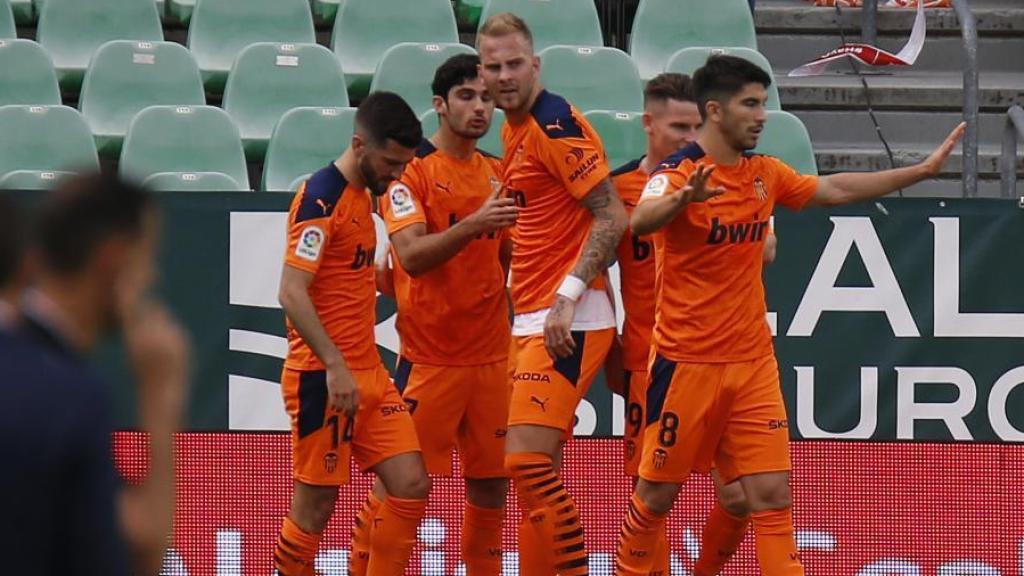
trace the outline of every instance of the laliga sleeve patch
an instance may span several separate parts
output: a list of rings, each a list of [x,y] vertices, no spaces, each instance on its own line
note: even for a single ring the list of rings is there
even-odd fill
[[[391,189],[389,193],[392,214],[394,218],[399,219],[409,217],[417,212],[416,206],[412,198],[410,190],[403,184],[396,184]]]
[[[320,227],[311,225],[305,228],[300,235],[295,251],[296,256],[303,259],[315,262],[319,259],[325,240],[325,235],[323,231]]]
[[[659,174],[650,179],[643,190],[642,196],[643,198],[654,197],[660,197],[665,194],[670,184],[668,176],[663,174]]]

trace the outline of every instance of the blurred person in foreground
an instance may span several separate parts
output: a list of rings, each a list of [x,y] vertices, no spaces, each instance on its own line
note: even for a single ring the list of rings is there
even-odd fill
[[[70,179],[50,195],[41,209],[28,253],[37,270],[33,285],[20,299],[20,326],[0,336],[0,403],[7,408],[0,420],[0,457],[13,469],[0,480],[0,492],[8,498],[2,536],[15,552],[6,556],[4,566],[9,574],[158,574],[172,525],[174,505],[174,466],[173,433],[180,428],[186,391],[188,356],[186,336],[164,308],[146,296],[155,278],[155,256],[159,225],[154,202],[144,191],[110,176],[86,175]],[[138,427],[151,435],[149,476],[139,485],[120,486],[112,460],[111,443],[112,426],[110,388],[89,368],[87,356],[102,338],[121,333],[138,385]]]

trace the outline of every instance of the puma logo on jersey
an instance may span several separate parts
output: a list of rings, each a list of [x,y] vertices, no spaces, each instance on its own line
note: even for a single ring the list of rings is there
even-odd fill
[[[560,119],[556,119],[553,124],[546,124],[545,129],[547,131],[556,130],[560,131],[564,131],[564,129],[560,123]]]
[[[322,209],[325,216],[330,214],[330,211],[332,207],[332,204],[328,203],[323,200],[318,198],[315,202]]]
[[[707,244],[716,245],[725,243],[736,244],[747,242],[763,242],[770,225],[769,220],[729,224],[722,224],[717,216],[711,220],[711,228],[707,240]]]
[[[442,191],[448,194],[451,194],[450,184],[448,185],[441,184],[440,182],[435,182],[435,186]]]
[[[531,395],[530,398],[531,403],[535,403],[535,404],[539,405],[542,411],[546,412],[546,405],[550,398],[546,398],[543,400],[539,399],[537,396]]]

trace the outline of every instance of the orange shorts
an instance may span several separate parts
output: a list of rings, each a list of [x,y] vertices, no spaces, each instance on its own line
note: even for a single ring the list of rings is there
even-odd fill
[[[437,366],[413,363],[400,358],[395,375],[395,382],[411,412],[428,472],[437,475],[452,475],[452,448],[458,447],[464,477],[477,479],[505,477],[504,462],[505,442],[510,390],[507,360],[480,366]]]
[[[515,337],[517,353],[508,426],[528,424],[554,428],[570,434],[574,424],[576,407],[583,398],[603,364],[615,334],[614,328],[592,331],[573,331],[572,335],[576,345],[574,354],[567,358],[552,360],[545,348],[543,335]]]
[[[286,410],[290,416],[293,460],[293,476],[297,480],[310,485],[337,486],[349,481],[349,459],[354,457],[361,470],[366,471],[382,461],[399,454],[420,451],[413,423],[408,411],[384,366],[380,364],[376,368],[352,371],[359,393],[360,405],[355,417],[351,419],[327,405],[326,371],[300,371],[284,368],[282,375],[282,389]]]
[[[788,419],[781,391],[777,364],[773,354],[748,362],[712,364],[674,362],[657,354],[652,365],[647,394],[646,426],[639,475],[647,481],[683,483],[692,472],[709,472],[713,464],[726,485],[743,476],[759,473],[790,470]]]
[[[624,470],[628,476],[637,477],[643,448],[645,425],[645,417],[646,397],[648,384],[647,371],[632,371],[626,370],[624,375],[626,404],[625,411],[625,426],[623,435],[624,445]]]

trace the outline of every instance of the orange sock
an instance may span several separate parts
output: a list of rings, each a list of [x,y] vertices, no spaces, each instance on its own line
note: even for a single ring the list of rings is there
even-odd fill
[[[312,534],[303,530],[290,517],[285,516],[274,553],[274,565],[281,576],[313,576],[315,558],[321,538],[321,534]]]
[[[582,526],[573,499],[565,489],[558,475],[554,470],[551,456],[539,453],[515,453],[506,456],[506,466],[512,477],[522,508],[526,511],[525,524],[520,526],[520,573],[532,576],[587,576],[589,568],[589,559],[584,543]],[[537,550],[522,555],[529,546],[534,546]]]
[[[649,576],[653,568],[659,541],[662,539],[667,514],[657,514],[649,510],[634,493],[631,499],[624,523],[621,529],[617,550],[615,576]]]
[[[716,501],[715,506],[706,521],[703,532],[700,556],[695,566],[694,576],[716,576],[736,551],[745,537],[750,521],[749,517],[735,517],[727,511]]]
[[[376,515],[371,537],[370,557],[367,568],[367,576],[404,576],[409,557],[417,539],[417,529],[424,514],[427,503],[427,499],[402,499],[388,496],[380,507]]]
[[[667,534],[667,523],[663,523],[658,538],[657,545],[655,550],[653,566],[648,576],[671,576],[670,557],[670,546]]]
[[[351,549],[348,572],[348,576],[366,576],[370,550],[373,521],[382,503],[371,491],[355,519],[352,532]]]
[[[791,507],[781,510],[769,510],[754,512],[750,515],[754,527],[757,558],[763,576],[804,576],[804,570],[796,548]]]
[[[467,569],[467,576],[499,576],[502,568],[502,552],[501,533],[504,509],[495,509],[478,507],[466,501],[463,521],[461,547],[462,557]]]

